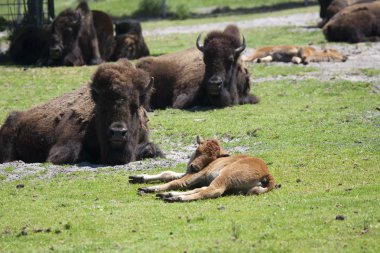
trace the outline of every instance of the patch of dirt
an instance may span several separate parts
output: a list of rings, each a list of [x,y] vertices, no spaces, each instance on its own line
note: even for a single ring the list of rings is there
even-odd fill
[[[274,17],[270,17],[248,20],[239,21],[231,22],[232,21],[224,22],[212,23],[181,26],[171,26],[162,28],[158,28],[150,31],[144,31],[143,34],[145,36],[155,36],[173,34],[181,34],[194,33],[207,32],[211,30],[222,30],[229,24],[233,23],[242,29],[254,28],[257,27],[280,26],[296,26],[303,27],[307,25],[315,25],[319,22],[319,17],[318,13],[303,13],[301,14],[293,14],[284,16]]]

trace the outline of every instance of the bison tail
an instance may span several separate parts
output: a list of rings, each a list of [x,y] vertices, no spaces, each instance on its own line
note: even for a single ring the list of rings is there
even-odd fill
[[[261,186],[255,186],[248,191],[247,194],[248,195],[256,195],[269,192],[270,191],[274,188],[276,184],[274,179],[272,175],[270,174],[267,175],[261,178],[260,182],[261,184]]]
[[[267,188],[266,186],[267,192],[268,192],[272,190],[274,188],[275,188],[276,183],[275,182],[274,178],[270,173],[267,177],[268,183]]]

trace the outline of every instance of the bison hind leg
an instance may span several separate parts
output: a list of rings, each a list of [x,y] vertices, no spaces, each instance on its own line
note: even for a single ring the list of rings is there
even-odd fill
[[[78,163],[80,160],[80,156],[82,148],[82,145],[80,141],[76,140],[69,140],[62,143],[58,143],[53,146],[52,147],[49,152],[48,159],[47,157],[47,162],[50,162],[54,164],[71,164]]]

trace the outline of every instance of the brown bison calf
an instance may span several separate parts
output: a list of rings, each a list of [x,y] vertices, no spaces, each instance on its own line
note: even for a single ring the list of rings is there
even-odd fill
[[[86,161],[105,164],[122,164],[148,157],[164,156],[160,150],[152,143],[148,141],[147,117],[143,106],[152,89],[152,79],[146,72],[137,69],[126,60],[115,63],[102,64],[96,71],[89,85],[83,86],[73,92],[67,93],[46,103],[21,112],[12,112],[0,129],[0,163],[16,160],[21,160],[25,162],[51,162],[57,164],[68,164]]]
[[[348,57],[344,55],[333,49],[327,49],[322,51],[318,51],[312,47],[291,46],[283,45],[279,45],[277,46],[273,46],[263,47],[256,49],[254,53],[248,56],[244,56],[243,59],[245,61],[262,62],[266,63],[267,62],[277,61],[282,62],[291,62],[297,64],[307,64],[311,62],[319,62],[328,61],[326,62],[335,61],[346,61]]]
[[[140,192],[153,192],[155,193],[172,190],[182,190],[202,186],[203,187],[184,192],[179,192],[173,191],[156,195],[169,202],[181,201],[181,202],[220,197],[225,192],[240,192],[247,195],[264,193],[268,192],[274,188],[275,182],[266,165],[263,161],[257,158],[246,155],[241,155],[231,156],[220,146],[218,141],[213,139],[204,141],[196,138],[199,145],[189,161],[186,173],[179,173],[167,171],[155,176],[145,175],[140,175],[130,176],[130,183],[138,183],[154,181],[163,181],[168,183],[161,185],[139,188]]]
[[[346,7],[335,15],[327,22],[323,28],[323,33],[328,41],[345,42],[354,43],[366,41],[380,41],[380,1],[374,1],[376,2],[356,4]]]
[[[174,107],[180,109],[186,109],[198,106],[224,107],[238,104],[257,103],[259,99],[250,93],[251,84],[249,72],[244,66],[240,58],[241,54],[246,47],[245,40],[241,41],[239,29],[233,25],[229,25],[223,32],[219,31],[212,31],[206,37],[202,46],[200,43],[200,35],[196,41],[197,48],[192,48],[181,52],[155,57],[146,57],[139,60],[136,64],[137,67],[146,70],[155,78],[154,91],[151,98],[150,104],[153,109],[158,108]]]

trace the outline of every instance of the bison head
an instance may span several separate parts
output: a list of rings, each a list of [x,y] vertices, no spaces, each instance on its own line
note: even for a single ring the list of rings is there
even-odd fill
[[[189,162],[188,161],[187,171],[190,172],[197,172],[203,169],[204,168],[213,161],[221,157],[226,157],[230,155],[222,148],[217,140],[213,139],[203,140],[201,137],[197,136],[196,141],[198,145],[198,146],[196,150],[192,155]]]
[[[91,17],[91,13],[87,3],[83,2],[75,10],[69,9],[62,11],[55,19],[51,27],[52,39],[51,45],[49,49],[50,62],[67,65],[84,65],[84,60],[81,55],[80,48],[78,43],[78,39],[82,24],[87,21],[84,21],[90,17]]]
[[[144,110],[142,106],[145,102],[146,95],[151,92],[153,81],[147,73],[142,70],[136,69],[131,63],[126,60],[122,60],[115,63],[110,63],[104,64],[99,67],[94,75],[91,87],[92,97],[95,103],[94,113],[97,137],[100,148],[101,158],[101,163],[112,164],[123,164],[136,160],[136,150],[139,138],[139,134],[145,126],[146,122]]]
[[[225,91],[231,92],[231,86],[236,80],[238,68],[238,59],[246,47],[244,35],[241,43],[240,38],[240,32],[236,26],[230,25],[222,32],[218,31],[214,31],[208,34],[204,41],[204,45],[200,44],[200,34],[198,37],[196,43],[197,47],[203,54],[203,58],[205,65],[205,73],[202,85],[209,97],[215,97],[222,96]]]

